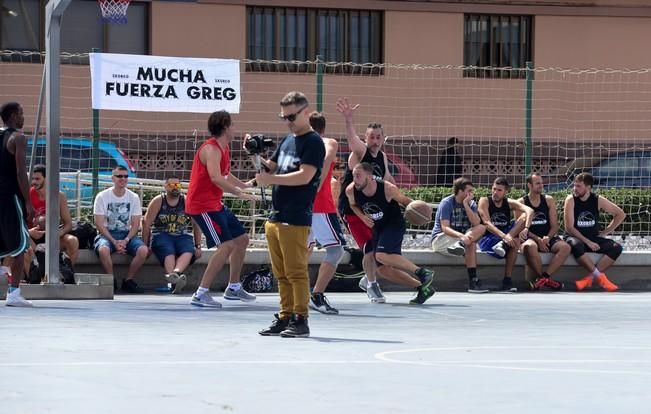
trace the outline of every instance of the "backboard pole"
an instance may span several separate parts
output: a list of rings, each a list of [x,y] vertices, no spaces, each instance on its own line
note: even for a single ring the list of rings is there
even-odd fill
[[[60,215],[59,206],[59,184],[60,158],[59,154],[60,120],[60,35],[62,15],[72,0],[50,0],[46,6],[46,48],[45,69],[47,81],[46,97],[47,113],[47,122],[46,163],[47,167],[46,182],[47,189],[46,196],[47,213],[46,222],[46,240],[47,244],[45,274],[47,284],[58,284],[60,279],[59,268],[59,219]]]

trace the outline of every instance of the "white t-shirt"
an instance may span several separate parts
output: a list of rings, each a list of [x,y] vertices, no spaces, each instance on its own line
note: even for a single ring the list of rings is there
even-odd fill
[[[121,197],[116,196],[112,187],[98,193],[95,199],[93,213],[95,215],[101,215],[106,216],[105,225],[110,232],[121,231],[129,231],[131,226],[131,218],[134,216],[142,216],[142,208],[140,200],[137,194],[127,189],[125,194]]]

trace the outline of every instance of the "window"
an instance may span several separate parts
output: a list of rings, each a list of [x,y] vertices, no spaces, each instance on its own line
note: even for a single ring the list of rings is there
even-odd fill
[[[279,60],[285,63],[255,62],[247,64],[247,71],[302,72],[314,72],[316,68],[312,65],[290,62],[314,60],[318,54],[327,62],[383,63],[383,13],[379,11],[367,11],[323,9],[247,7],[247,58],[251,60]],[[336,72],[380,73],[379,68],[347,67],[328,65],[325,71]]]
[[[533,44],[532,37],[532,25],[533,21],[531,16],[477,15],[465,15],[464,32],[464,65],[478,67],[471,69],[466,69],[463,75],[467,77],[494,78],[526,78],[526,70],[503,70],[493,68],[510,68],[521,69],[526,68],[526,62],[533,59],[532,48]]]
[[[622,158],[617,158],[608,160],[601,162],[599,166],[594,169],[593,173],[594,177],[600,180],[618,177],[634,177],[639,176],[639,158],[635,157],[626,157]]]
[[[87,53],[96,48],[103,52],[133,54],[149,54],[149,3],[132,1],[127,11],[128,23],[123,25],[113,24],[103,24],[99,21],[101,14],[97,0],[73,0],[64,13],[62,21],[61,36],[61,51],[71,53]],[[45,8],[46,0],[0,0],[0,50],[37,51],[45,51]],[[42,58],[36,54],[30,57],[9,55],[10,59],[22,62],[29,61],[42,62]],[[77,58],[64,59],[64,63],[86,64],[89,60]]]

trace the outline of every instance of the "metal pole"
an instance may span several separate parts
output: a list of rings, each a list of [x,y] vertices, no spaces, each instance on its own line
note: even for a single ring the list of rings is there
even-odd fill
[[[525,175],[531,174],[532,169],[532,104],[533,72],[533,67],[532,62],[528,61],[526,64],[526,104],[525,127]]]
[[[45,275],[48,284],[59,284],[59,219],[60,215],[59,206],[59,179],[60,163],[59,148],[60,126],[60,38],[61,20],[63,13],[72,0],[50,0],[46,6],[46,55],[45,68],[47,83],[46,99],[47,107],[47,129],[46,164],[50,173],[46,177],[46,184],[47,188],[46,195],[47,214],[46,221],[46,260]]]
[[[31,178],[31,176],[35,162],[36,152],[38,142],[38,138],[40,133],[40,127],[44,96],[45,98],[46,76],[46,66],[44,63],[42,77],[41,88],[39,98],[39,105],[37,110],[36,123],[34,130],[30,159],[29,168],[29,174]]]
[[[92,109],[93,129],[92,161],[92,189],[93,199],[99,191],[98,174],[99,176],[99,147],[100,131],[99,124],[100,120],[99,115],[99,109]],[[92,48],[92,53],[98,53],[100,49],[96,48]]]
[[[323,68],[324,70],[323,57],[320,55],[316,55],[316,80],[317,84],[316,95],[316,108],[318,112],[323,112]]]

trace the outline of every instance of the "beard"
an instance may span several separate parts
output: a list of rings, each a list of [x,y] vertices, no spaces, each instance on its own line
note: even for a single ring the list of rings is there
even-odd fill
[[[180,196],[180,190],[173,190],[168,192],[168,196],[171,197],[175,198]]]

